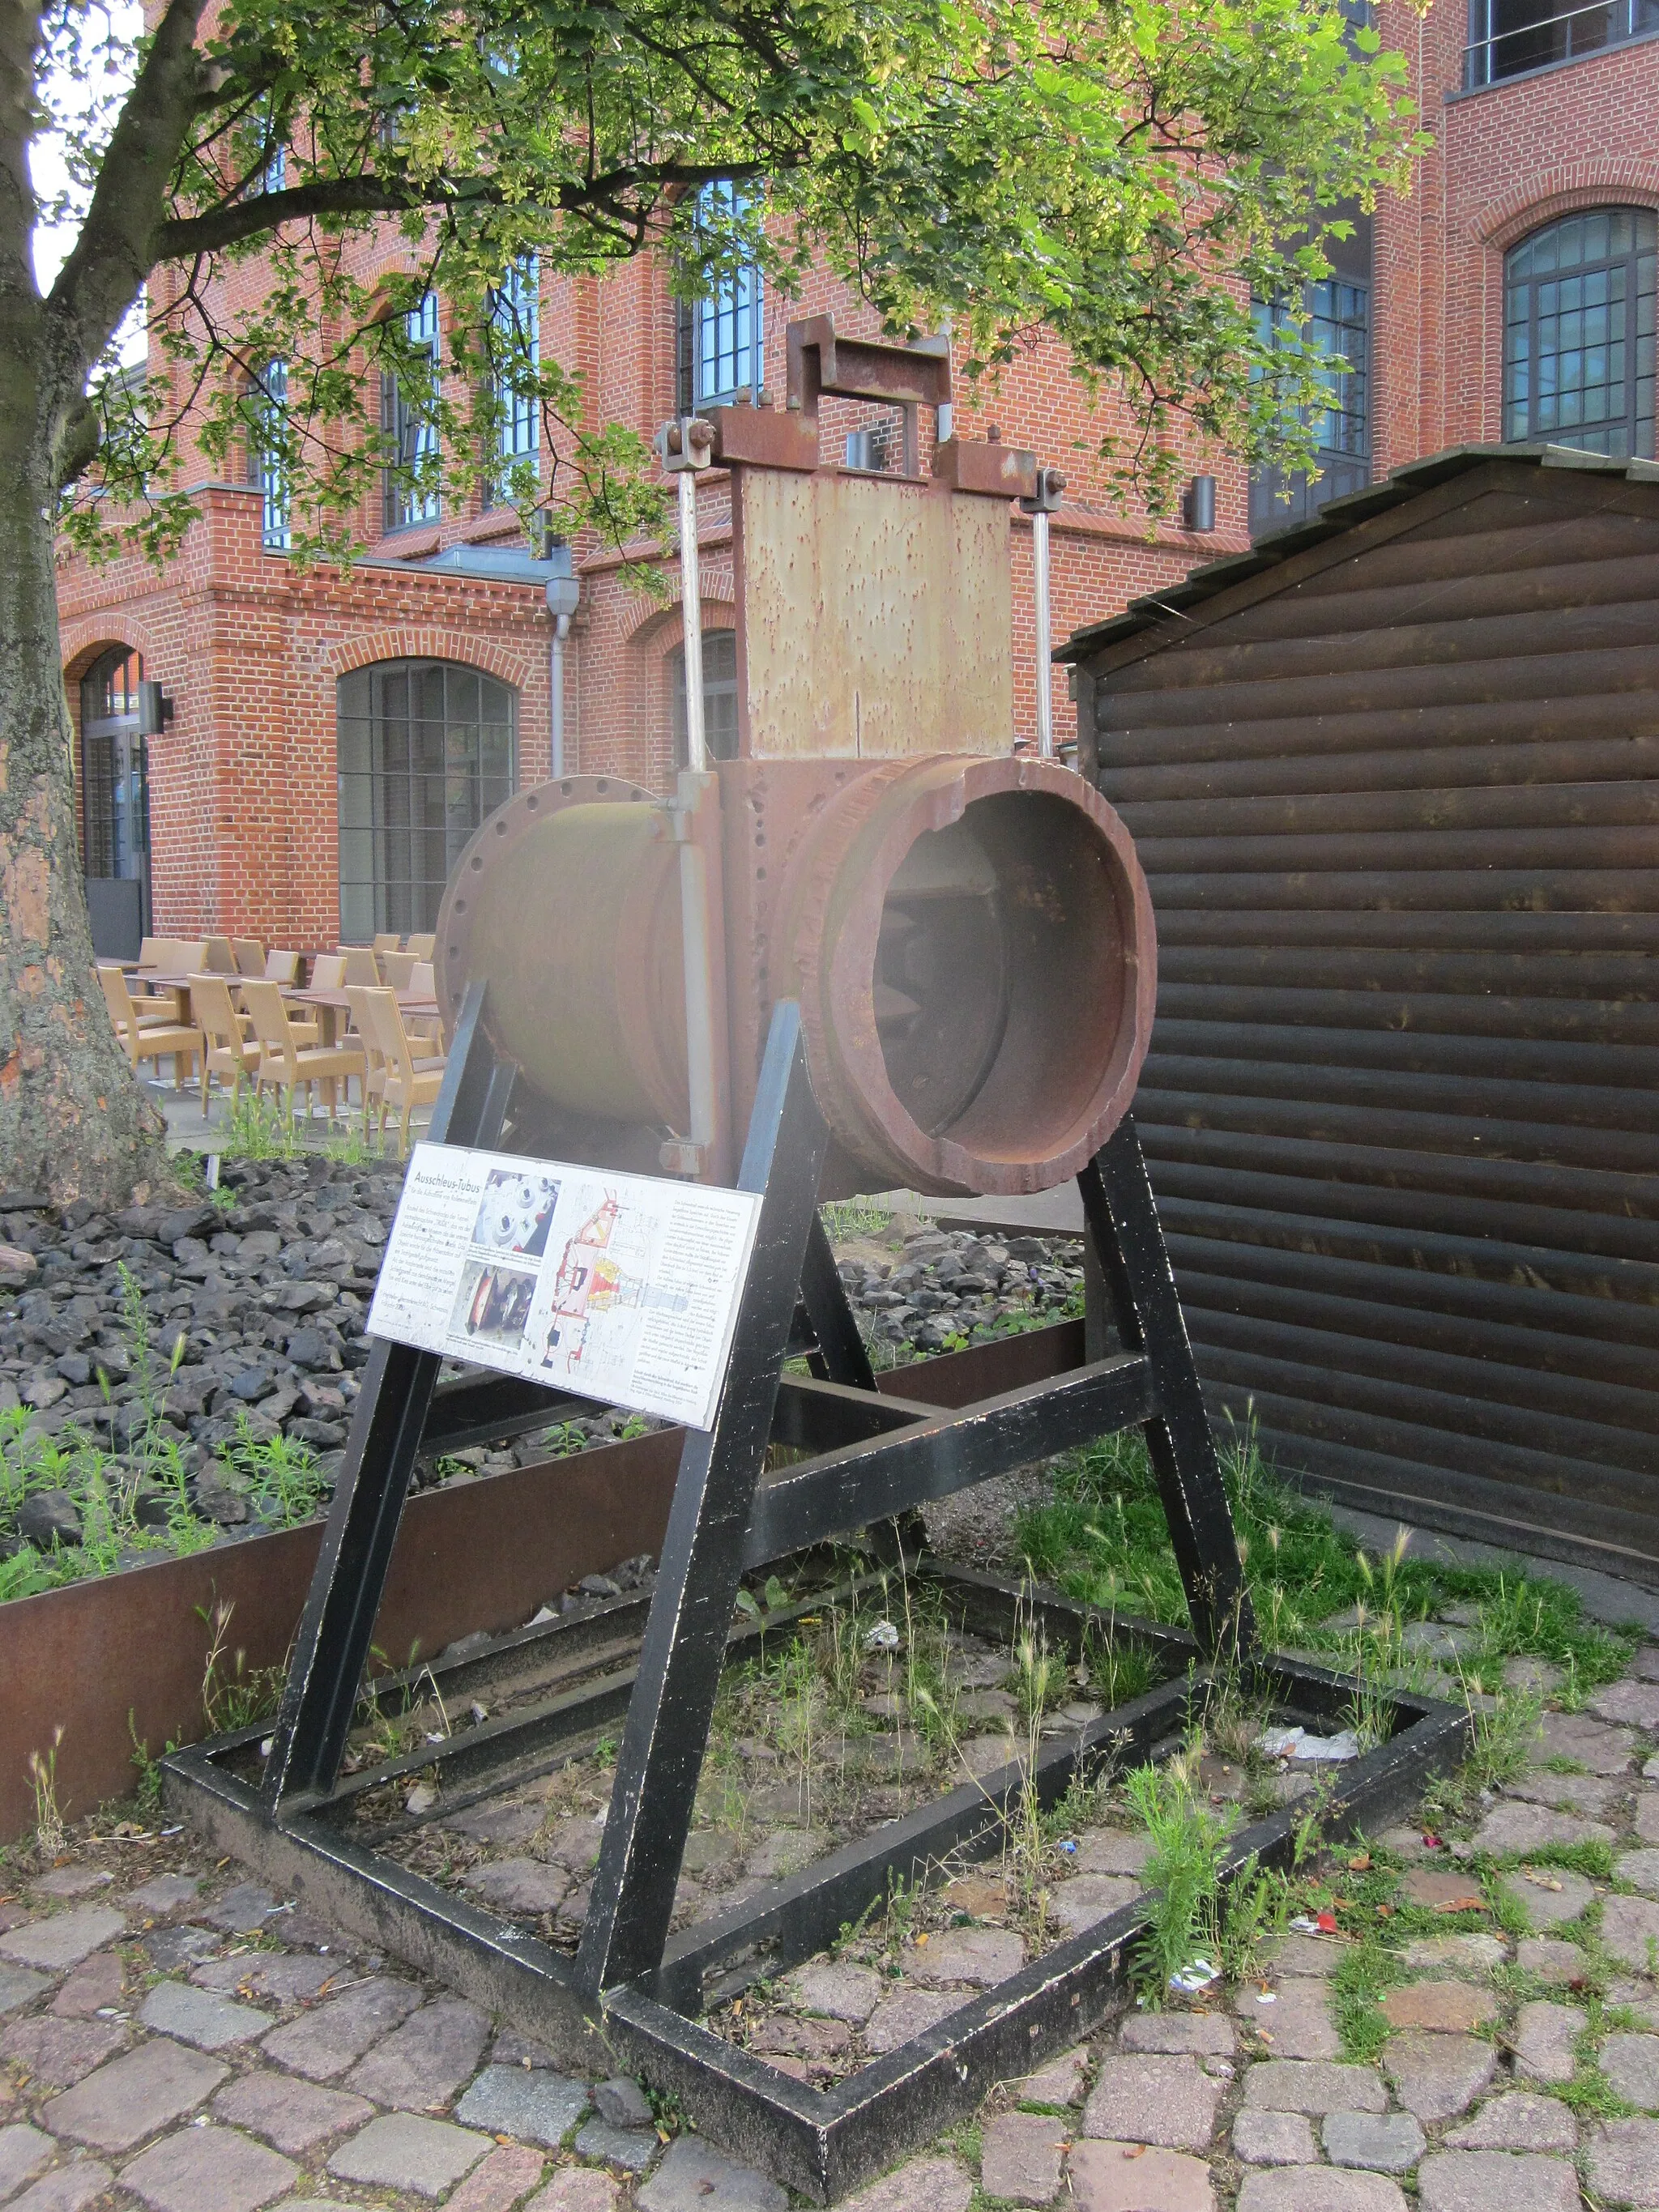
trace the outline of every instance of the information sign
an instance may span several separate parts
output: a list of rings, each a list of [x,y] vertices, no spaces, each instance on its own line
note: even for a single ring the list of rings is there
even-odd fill
[[[539,1382],[550,1388],[705,1429],[712,1425],[762,1202],[757,1194],[425,1142],[415,1146],[368,1322],[369,1334]]]

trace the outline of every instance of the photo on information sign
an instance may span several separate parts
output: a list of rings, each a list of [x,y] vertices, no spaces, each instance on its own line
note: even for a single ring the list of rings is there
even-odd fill
[[[548,1176],[496,1169],[488,1176],[471,1237],[475,1244],[539,1258],[544,1249],[561,1185]]]
[[[521,1342],[536,1285],[537,1274],[487,1262],[471,1262],[464,1270],[451,1320],[452,1331],[504,1346],[517,1346]]]

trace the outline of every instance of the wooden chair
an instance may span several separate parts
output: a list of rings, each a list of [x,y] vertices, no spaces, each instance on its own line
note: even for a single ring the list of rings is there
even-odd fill
[[[211,936],[205,940],[204,972],[234,976],[239,973],[232,941],[228,937]]]
[[[245,1076],[257,1077],[260,1057],[259,1047],[244,1034],[242,1020],[233,1004],[228,986],[222,975],[210,974],[191,979],[191,1009],[207,1044],[201,1066],[201,1103],[204,1117],[208,1112],[210,1083],[212,1076],[230,1077],[232,1111],[239,1101],[241,1081]]]
[[[266,961],[266,949],[260,941],[249,939],[232,939],[237,973],[240,975],[259,977],[264,975]]]
[[[410,934],[406,940],[405,949],[421,961],[429,962],[433,960],[435,950],[435,933]]]
[[[385,1061],[379,1127],[382,1138],[388,1113],[401,1109],[398,1158],[407,1157],[410,1115],[415,1106],[436,1103],[446,1067],[442,1057],[417,1057],[404,1027],[393,989],[364,989],[358,996],[365,1038],[371,1038]]]
[[[437,1015],[406,1016],[405,1025],[412,1040],[434,1053],[442,1050],[441,1025]],[[412,995],[435,998],[434,969],[431,961],[417,962],[412,969],[408,984],[404,987]]]
[[[380,987],[382,980],[376,953],[368,946],[340,946],[337,952],[343,961],[343,984],[373,988]]]
[[[414,953],[407,951],[389,951],[379,956],[386,984],[397,991],[408,988],[410,976],[417,963]]]
[[[169,964],[163,957],[166,941],[153,936],[143,937],[137,967],[141,973],[136,981],[129,986],[130,994],[138,1006],[141,1017],[155,1018],[158,1006],[145,1002],[155,1000],[168,1021],[176,1020],[176,1012],[171,994],[155,994],[143,978],[143,971],[160,971]]]
[[[350,1009],[349,1038],[363,1053],[367,1066],[362,1085],[363,1133],[367,1140],[372,1107],[380,1101],[380,1122],[383,1124],[386,1060],[378,1042],[378,1032],[372,1030],[362,1002],[368,987],[347,985],[343,987]]]
[[[397,932],[375,933],[372,940],[372,949],[378,957],[387,951],[399,949],[402,940]]]
[[[184,1062],[189,1061],[191,1071],[204,1048],[200,1030],[181,1024],[142,1024],[120,968],[100,963],[97,972],[114,1029],[136,1073],[143,1059],[156,1060],[167,1055],[173,1059],[175,1090],[183,1091]]]
[[[301,1082],[306,1085],[307,1114],[310,1115],[313,1085],[321,1083],[331,1122],[336,1119],[336,1082],[366,1074],[364,1054],[357,1048],[302,1046],[291,1024],[278,985],[263,979],[250,979],[243,984],[243,999],[253,1022],[254,1036],[260,1053],[256,1086],[260,1092],[271,1086],[286,1093],[288,1111],[291,1113],[294,1091]]]
[[[293,987],[298,984],[301,957],[297,951],[273,949],[266,954],[263,972],[263,980],[280,985]]]
[[[176,993],[170,989],[162,991],[151,990],[140,981],[131,983],[117,963],[94,962],[99,969],[106,964],[115,966],[128,990],[129,1002],[141,1027],[146,1030],[179,1025],[179,1011]]]

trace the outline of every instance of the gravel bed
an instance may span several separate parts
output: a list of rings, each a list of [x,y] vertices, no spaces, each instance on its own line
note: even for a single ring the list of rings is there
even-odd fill
[[[131,1489],[128,1533],[146,1532],[104,1566],[155,1558],[184,1506],[195,1519],[194,1544],[291,1524],[326,1506],[370,1347],[363,1329],[404,1175],[397,1163],[343,1163],[314,1155],[287,1161],[226,1160],[219,1192],[100,1213],[85,1200],[57,1210],[26,1193],[0,1191],[0,1416],[14,1415],[10,1449],[37,1463],[49,1443],[71,1456],[84,1439],[109,1456],[101,1463]],[[838,1237],[841,1273],[879,1366],[961,1346],[1076,1309],[1082,1288],[1075,1243],[1033,1237],[1001,1239],[896,1224],[865,1213],[858,1233]],[[422,1464],[416,1488],[525,1465],[655,1426],[647,1417],[611,1411]],[[29,1547],[41,1557],[87,1541],[84,1476],[66,1464],[61,1480],[31,1473],[25,1495],[0,1495],[0,1564]],[[280,1438],[294,1448],[300,1480],[273,1484],[245,1455]]]

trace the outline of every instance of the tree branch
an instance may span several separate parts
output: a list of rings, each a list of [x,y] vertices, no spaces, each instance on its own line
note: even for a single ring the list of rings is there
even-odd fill
[[[194,40],[206,0],[170,0],[115,126],[80,235],[52,287],[47,305],[59,327],[67,327],[74,363],[84,377],[137,295],[154,263],[154,238],[161,222],[174,168],[198,110],[204,67]]]
[[[508,197],[497,181],[485,176],[435,180],[420,188],[383,176],[361,175],[317,179],[282,191],[227,203],[204,215],[162,222],[154,234],[154,259],[165,262],[220,250],[295,221],[321,216],[389,216],[428,208],[435,211],[467,205],[506,205]],[[556,204],[561,212],[575,216],[617,216],[620,196],[645,189],[656,195],[678,185],[691,188],[723,179],[755,179],[781,166],[776,161],[708,166],[668,161],[624,167],[561,187]]]

